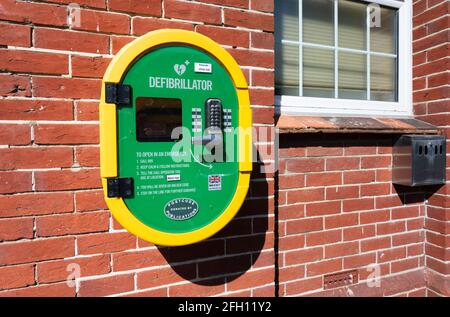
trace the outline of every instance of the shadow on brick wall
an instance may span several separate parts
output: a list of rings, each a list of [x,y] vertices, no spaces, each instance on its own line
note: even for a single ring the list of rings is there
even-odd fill
[[[268,196],[273,195],[273,184],[267,181],[264,174],[260,174],[260,164],[255,163],[247,199],[236,216],[226,227],[209,239],[196,244],[179,247],[159,247],[160,252],[176,273],[183,279],[199,285],[208,286],[221,285],[233,281],[253,267],[268,266],[273,266],[274,262],[273,250],[261,253],[264,248],[272,249],[273,243],[273,231],[270,227],[268,217],[269,213],[273,211],[273,198],[269,199]]]

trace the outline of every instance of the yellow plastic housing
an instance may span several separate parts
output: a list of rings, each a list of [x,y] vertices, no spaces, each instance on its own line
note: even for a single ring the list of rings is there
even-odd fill
[[[100,154],[101,176],[105,200],[114,218],[128,231],[142,239],[158,245],[171,246],[178,246],[192,244],[207,239],[225,227],[235,216],[241,207],[248,191],[252,166],[252,117],[247,83],[245,77],[237,63],[231,55],[216,42],[205,36],[191,31],[168,29],[163,29],[156,31],[150,32],[123,47],[110,63],[103,78],[100,106]],[[120,83],[128,69],[138,57],[161,45],[177,45],[181,44],[193,47],[207,52],[218,60],[228,72],[235,86],[238,98],[239,108],[239,127],[248,133],[239,133],[239,175],[236,191],[229,205],[219,217],[205,227],[188,233],[176,234],[159,231],[147,226],[137,219],[130,211],[122,198],[107,198],[107,178],[118,177],[117,128],[116,104],[107,104],[105,100],[105,83]]]

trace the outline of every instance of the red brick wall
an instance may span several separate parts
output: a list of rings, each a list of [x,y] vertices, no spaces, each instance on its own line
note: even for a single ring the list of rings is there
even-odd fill
[[[424,260],[424,233],[423,228],[425,208],[424,203],[425,195],[422,189],[410,190],[392,185],[391,164],[392,145],[397,136],[329,134],[316,136],[299,134],[280,137],[279,204],[279,236],[280,295],[360,296],[425,295],[425,284],[423,272]],[[323,275],[358,269],[359,285],[323,292]],[[369,287],[377,271],[380,272],[381,282],[380,287]]]
[[[279,201],[277,209],[279,217],[279,267],[280,295],[349,296],[353,295],[374,296],[424,296],[450,296],[449,236],[450,208],[448,186],[412,189],[392,185],[391,172],[391,150],[397,136],[337,135],[314,136],[306,134],[280,136]],[[413,34],[414,110],[417,118],[427,121],[442,128],[442,132],[449,137],[449,79],[448,75],[449,37],[448,2],[440,0],[414,0]],[[354,269],[359,270],[359,285],[327,291],[323,291],[323,275]],[[365,280],[372,271],[366,269],[374,264],[379,267],[382,279],[379,287],[370,287]]]
[[[448,15],[450,7],[448,1],[438,0],[422,0],[414,2],[414,17],[413,21],[414,27],[413,57],[414,65],[413,71],[414,81],[414,110],[418,118],[436,125],[440,127],[443,134],[450,138],[450,91],[448,86],[450,82],[449,71],[449,35],[450,28]],[[426,275],[429,294],[450,296],[450,207],[449,188],[448,184],[431,197],[426,206],[425,233]],[[450,175],[450,161],[447,155],[447,175]],[[449,143],[447,143],[447,151],[449,152]]]
[[[188,296],[199,295],[274,295],[274,219],[273,178],[266,179],[264,175],[254,175],[249,199],[235,220],[220,233],[206,242],[182,248],[160,248],[140,240],[123,230],[111,217],[103,201],[99,174],[98,103],[102,76],[113,55],[125,44],[148,31],[163,28],[182,28],[206,34],[220,43],[235,56],[245,73],[250,84],[255,125],[273,125],[273,1],[237,0],[218,1],[132,0],[26,1],[0,0],[0,23],[0,295],[55,295],[59,296],[132,295]],[[81,4],[80,25],[67,26],[68,4],[74,2]],[[69,274],[73,277],[75,264],[79,264],[81,277],[78,287],[69,287],[65,282]]]

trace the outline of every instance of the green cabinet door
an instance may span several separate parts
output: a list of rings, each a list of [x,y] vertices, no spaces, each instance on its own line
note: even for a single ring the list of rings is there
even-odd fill
[[[123,199],[130,212],[144,224],[159,231],[170,233],[187,233],[203,228],[219,217],[229,205],[236,191],[239,174],[239,165],[237,157],[238,136],[231,127],[237,127],[239,111],[236,89],[226,69],[214,58],[206,52],[189,46],[177,45],[157,47],[139,57],[129,68],[124,75],[122,83],[132,87],[132,104],[128,106],[117,106],[118,160],[119,177],[131,177],[134,181],[134,196]],[[192,137],[201,137],[205,129],[205,101],[212,98],[221,99],[225,124],[223,129],[224,153],[223,162],[211,162],[203,154],[211,154],[204,145],[193,144]]]

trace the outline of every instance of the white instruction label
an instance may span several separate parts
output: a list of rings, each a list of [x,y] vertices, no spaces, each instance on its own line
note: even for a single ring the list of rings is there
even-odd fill
[[[195,72],[200,73],[212,73],[212,64],[208,63],[195,63]]]
[[[172,175],[167,175],[167,180],[168,182],[179,181],[181,180],[181,178],[180,174],[176,174]]]

